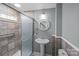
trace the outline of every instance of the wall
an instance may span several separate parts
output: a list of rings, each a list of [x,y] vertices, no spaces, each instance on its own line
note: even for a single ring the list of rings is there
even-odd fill
[[[55,35],[55,8],[50,8],[52,9],[45,9],[44,13],[45,11],[47,15],[47,19],[50,23],[50,28],[48,30],[44,31],[44,32],[39,30],[37,24],[38,26],[37,22],[34,22],[34,33],[33,46],[33,51],[38,51],[36,52],[40,51],[39,48],[40,50],[39,44],[36,43],[35,40],[37,38],[49,39],[50,40],[50,43],[46,45],[46,53],[51,54],[52,54],[52,40],[54,39],[50,39],[52,36],[53,35]],[[39,20],[40,15],[42,12],[42,10],[36,10],[38,11],[34,11],[34,14],[35,20]]]
[[[43,31],[39,30],[37,25],[39,25],[35,22],[34,26],[35,24],[35,28],[34,32],[37,33],[37,37],[44,38],[44,39],[48,39],[53,35],[55,34],[55,9],[53,8],[51,9],[47,9],[43,12],[46,12],[47,16],[47,20],[48,20],[50,24],[50,28],[46,31]],[[39,20],[40,15],[41,15],[43,10],[37,10],[39,11],[35,11],[34,17],[35,15],[35,20]]]
[[[63,8],[62,13],[63,14],[62,17],[63,21],[62,19],[62,36],[66,39],[71,43],[77,47],[79,48],[79,43],[78,45],[79,41],[79,4],[77,3],[71,3],[67,4],[63,4]]]
[[[18,20],[19,22],[18,18],[19,20],[19,13],[12,9],[2,4],[0,4],[0,15],[1,17],[1,14],[5,14],[11,16],[16,17],[16,21],[12,21],[11,19],[8,19],[0,17],[0,52],[0,56],[9,56],[10,54],[10,56],[14,54],[19,50],[20,50],[20,42],[21,42],[19,34],[19,25]]]
[[[62,4],[57,4],[56,7],[56,17],[55,22],[56,20],[56,26],[55,24],[56,28],[55,30],[56,32],[57,37],[58,36],[62,36]]]
[[[58,54],[58,49],[61,49],[62,47],[62,41],[60,37],[61,35],[62,37],[62,5],[63,4],[60,3],[56,4],[55,15],[55,36],[52,37],[54,37],[52,47],[53,45],[52,51],[53,49],[52,54],[53,55],[57,56]]]
[[[40,48],[39,43],[38,45],[35,41],[35,39],[39,37],[42,38],[48,38],[50,41],[50,43],[45,46],[46,50],[45,48],[45,53],[47,53],[54,56],[54,55],[58,55],[58,49],[61,49],[61,38],[55,38],[57,37],[51,35],[55,35],[60,36],[62,35],[62,4],[57,4],[56,9],[55,8],[47,9],[45,10],[48,17],[48,22],[49,20],[51,24],[52,22],[51,26],[52,26],[49,30],[44,32],[37,29],[37,22],[34,22],[34,32],[35,36],[34,34],[33,45],[33,52],[40,52]],[[26,12],[26,16],[27,15],[31,17],[35,19],[33,20],[39,20],[39,17],[42,12],[42,10],[38,10],[36,11],[32,11]],[[55,29],[55,24],[56,26],[56,30]],[[56,32],[55,34],[55,30]],[[55,20],[55,18],[56,18],[56,19]],[[36,33],[36,34],[35,35],[35,33]]]

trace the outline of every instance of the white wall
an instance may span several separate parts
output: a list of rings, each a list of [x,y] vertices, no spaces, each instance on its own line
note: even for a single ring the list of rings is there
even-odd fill
[[[76,46],[79,47],[79,4],[77,3],[72,3],[66,4],[67,3],[63,4],[62,13],[62,36],[65,38],[70,42]]]
[[[57,4],[56,9],[56,17],[55,22],[56,20],[56,26],[55,24],[56,28],[55,30],[56,32],[57,37],[58,36],[62,36],[62,4]]]

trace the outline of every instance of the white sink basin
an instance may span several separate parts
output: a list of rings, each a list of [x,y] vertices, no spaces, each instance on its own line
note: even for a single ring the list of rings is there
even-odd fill
[[[34,41],[37,42],[39,45],[40,43],[40,55],[43,56],[44,56],[44,45],[50,42],[49,41],[48,39],[41,39],[39,38]]]
[[[38,44],[45,44],[49,43],[49,40],[47,39],[41,39],[39,38],[35,40]]]
[[[44,56],[44,45],[50,42],[49,41],[48,39],[41,39],[39,38],[34,41],[37,42],[39,45],[40,43],[40,55],[43,56]]]

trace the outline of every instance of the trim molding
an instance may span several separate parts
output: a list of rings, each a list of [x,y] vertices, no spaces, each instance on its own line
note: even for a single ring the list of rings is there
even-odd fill
[[[56,38],[61,38],[61,36],[56,36]]]
[[[51,35],[54,36],[57,38],[60,38],[66,42],[67,43],[73,48],[77,51],[79,52],[79,48],[75,46],[75,45],[70,42],[65,38],[63,36]]]
[[[61,36],[53,35],[51,35],[57,38],[61,38]]]
[[[67,38],[61,37],[62,41],[63,40],[71,46],[73,47],[71,48],[73,48],[79,52],[79,48],[77,47],[66,39]]]

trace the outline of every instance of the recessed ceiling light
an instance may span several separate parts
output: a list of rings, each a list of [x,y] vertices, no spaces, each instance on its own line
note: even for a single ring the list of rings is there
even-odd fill
[[[15,4],[14,5],[14,6],[19,7],[21,7],[21,5],[17,3]]]

